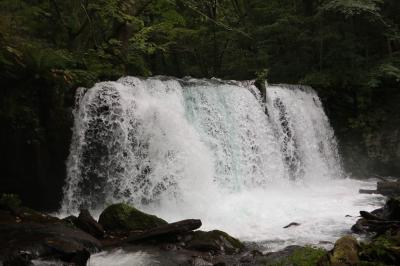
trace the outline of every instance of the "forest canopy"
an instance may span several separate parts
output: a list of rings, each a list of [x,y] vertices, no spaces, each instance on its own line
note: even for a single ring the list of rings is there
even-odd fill
[[[244,79],[253,78],[255,73],[263,69],[269,69],[271,82],[307,83],[321,87],[379,86],[382,82],[400,80],[399,60],[398,56],[400,45],[399,21],[400,3],[395,0],[202,0],[73,0],[69,1],[53,0],[1,0],[0,5],[0,37],[1,47],[0,60],[3,80],[24,77],[48,79],[61,78],[67,83],[86,84],[105,79],[114,79],[124,75],[140,75],[145,76],[163,74],[178,76],[213,77]]]
[[[372,127],[382,110],[374,110],[374,115],[366,114],[370,110],[377,92],[391,94],[400,84],[400,1],[394,0],[175,0],[1,0],[0,5],[0,80],[8,88],[19,87],[51,87],[51,98],[60,100],[55,105],[65,104],[66,96],[72,97],[74,89],[80,86],[90,86],[101,80],[114,80],[125,75],[147,76],[158,75],[205,77],[216,77],[228,79],[253,79],[260,73],[268,73],[269,82],[308,84],[319,90],[323,98],[339,96],[344,107],[352,113],[347,122],[352,127]]]

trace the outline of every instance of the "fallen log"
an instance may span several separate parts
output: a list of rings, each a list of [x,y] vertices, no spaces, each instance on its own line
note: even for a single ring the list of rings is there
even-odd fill
[[[200,228],[202,224],[200,220],[193,219],[190,219],[177,222],[159,226],[155,228],[150,229],[140,233],[133,233],[128,237],[127,242],[136,242],[140,240],[151,239],[157,238],[163,236],[172,235],[176,235],[189,232]]]
[[[285,229],[289,228],[293,226],[300,226],[300,223],[294,222],[291,223],[283,227]]]
[[[376,190],[370,190],[364,189],[360,189],[359,192],[361,194],[378,194],[380,193]]]

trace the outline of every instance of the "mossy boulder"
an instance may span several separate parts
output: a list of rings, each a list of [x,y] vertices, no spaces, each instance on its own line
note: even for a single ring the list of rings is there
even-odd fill
[[[360,260],[358,254],[359,250],[359,246],[358,242],[354,237],[350,235],[346,235],[336,241],[334,248],[329,254],[321,259],[318,264],[320,266],[353,266],[360,265]]]
[[[192,233],[190,241],[188,241],[187,246],[188,249],[203,251],[212,251],[218,253],[220,252],[228,254],[232,254],[240,252],[244,249],[244,245],[237,239],[222,231],[216,230],[211,231],[196,231]]]
[[[141,230],[145,230],[154,228],[158,226],[167,224],[166,221],[154,215],[147,214],[129,205],[122,203],[114,204],[106,208],[100,215],[99,222],[103,227],[107,231],[117,232],[121,232]]]

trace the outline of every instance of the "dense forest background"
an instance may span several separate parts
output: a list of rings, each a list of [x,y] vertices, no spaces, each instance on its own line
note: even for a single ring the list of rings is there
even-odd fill
[[[60,200],[71,134],[74,93],[78,86],[89,87],[101,80],[114,80],[125,75],[145,76],[158,75],[205,77],[217,77],[225,79],[243,79],[266,78],[271,83],[299,83],[313,86],[322,98],[339,139],[341,150],[347,170],[357,176],[384,175],[400,175],[400,1],[394,0],[120,0],[0,0],[0,151],[0,192],[18,192],[26,202],[37,208],[56,209]]]

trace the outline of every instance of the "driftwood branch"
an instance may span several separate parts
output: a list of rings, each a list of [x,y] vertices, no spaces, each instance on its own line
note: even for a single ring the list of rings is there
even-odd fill
[[[127,240],[129,242],[135,242],[139,240],[141,240],[155,238],[162,236],[171,235],[176,235],[189,232],[196,229],[200,228],[202,224],[201,220],[189,219],[190,220],[185,220],[160,226],[143,232],[141,233],[134,233],[129,236]]]

